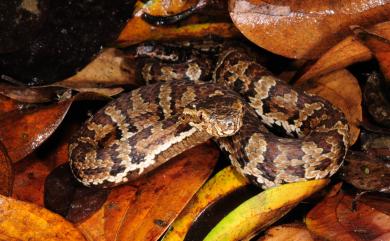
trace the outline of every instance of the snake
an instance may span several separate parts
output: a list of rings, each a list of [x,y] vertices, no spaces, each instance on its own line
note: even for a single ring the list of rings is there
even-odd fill
[[[302,91],[277,78],[262,65],[248,48],[235,42],[230,44],[173,46],[169,43],[140,44],[137,48],[137,56],[148,61],[140,61],[140,75],[147,84],[123,94],[110,102],[88,119],[73,136],[69,144],[69,160],[72,171],[77,180],[87,186],[111,187],[127,183],[157,168],[179,154],[199,144],[213,139],[228,156],[235,169],[253,183],[264,189],[287,183],[326,178],[337,172],[343,161],[349,146],[349,125],[342,111],[323,98]]]

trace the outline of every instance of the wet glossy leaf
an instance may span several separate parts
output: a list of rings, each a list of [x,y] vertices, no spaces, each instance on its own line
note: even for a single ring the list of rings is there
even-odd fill
[[[0,141],[0,195],[4,195],[7,196],[11,195],[14,178],[14,174],[12,164],[12,162],[8,155],[7,151],[3,144]]]
[[[0,195],[0,240],[65,240],[70,241],[74,240],[81,241],[85,239],[79,230],[78,230],[71,224],[58,215],[51,212],[45,209],[32,204],[5,197]]]
[[[101,209],[90,218],[78,224],[78,226],[86,236],[91,237],[95,240],[133,240],[131,241],[156,240],[159,238],[190,200],[195,193],[206,180],[210,174],[217,160],[219,150],[209,145],[201,145],[186,152],[171,160],[165,165],[154,172],[128,185],[117,188],[111,191],[107,201]]]
[[[219,172],[204,185],[202,187],[195,195],[190,202],[175,221],[172,224],[169,230],[162,240],[165,241],[175,241],[184,240],[189,229],[191,225],[195,220],[206,208],[219,199],[237,189],[244,186],[249,184],[247,180],[234,170],[235,169],[231,166],[225,168]]]
[[[359,189],[373,191],[390,192],[390,168],[384,160],[381,160],[373,155],[369,155],[365,153],[361,152],[349,152],[345,159],[345,163],[342,168],[341,174],[343,179],[344,180]]]
[[[31,110],[16,112],[9,115],[5,118],[0,119],[0,141],[2,141],[7,150],[10,157],[13,162],[17,162],[32,152],[48,138],[57,128],[62,121],[68,110],[73,100],[69,100],[61,102],[45,107],[41,107]]]
[[[266,190],[244,202],[221,220],[210,232],[203,241],[220,241],[248,239],[262,229],[270,225],[282,217],[300,202],[325,186],[329,182],[324,179],[322,180],[317,180],[287,184]]]
[[[358,241],[374,240],[382,235],[390,232],[390,216],[376,210],[366,205],[358,202],[353,206],[353,197],[346,195],[341,192],[336,195],[328,197],[311,210],[306,217],[305,222],[310,231],[319,236],[328,240],[343,241],[357,240]]]
[[[308,81],[297,85],[309,92],[320,96],[326,99],[343,111],[350,125],[350,146],[357,141],[360,131],[359,125],[362,120],[362,94],[357,80],[351,73],[343,69],[344,70],[335,71],[317,79]]]
[[[83,102],[73,105],[63,122],[55,132],[42,146],[19,162],[15,164],[15,180],[13,188],[13,197],[17,199],[34,203],[41,206],[44,206],[44,184],[47,177],[53,169],[62,164],[68,162],[68,142],[72,135],[79,127],[82,122],[88,117],[87,114],[88,110],[92,109],[94,105],[90,102]],[[99,105],[94,107],[99,109]],[[92,103],[97,104],[97,102]]]
[[[284,224],[286,225],[281,225],[273,227],[267,230],[264,236],[257,240],[259,241],[313,241],[315,240],[309,230],[302,224]]]
[[[274,1],[230,0],[229,5],[230,14],[234,23],[241,32],[249,39],[258,45],[272,52],[291,58],[318,58],[326,51],[348,35],[350,33],[348,26],[354,24],[366,26],[387,20],[390,15],[390,4],[382,1],[370,1],[370,2],[358,0],[348,1],[346,0],[334,2],[324,1]]]

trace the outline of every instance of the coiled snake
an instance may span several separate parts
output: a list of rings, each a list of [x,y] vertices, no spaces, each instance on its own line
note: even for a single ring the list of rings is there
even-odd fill
[[[201,58],[196,61],[190,58],[185,62],[180,62],[180,57],[173,51],[168,55],[156,45],[141,45],[138,49],[138,56],[149,56],[156,55],[157,62],[150,62],[142,65],[142,75],[146,81],[152,82],[156,79],[165,81],[146,85],[122,95],[97,112],[75,135],[69,146],[71,167],[76,178],[87,186],[115,186],[132,180],[154,169],[176,155],[198,144],[213,138],[228,152],[232,163],[238,171],[263,188],[267,188],[284,183],[323,178],[334,174],[340,166],[348,147],[348,124],[342,112],[323,99],[295,89],[273,76],[262,66],[258,64],[246,48],[232,44],[226,44],[219,48],[213,49],[219,60],[215,63]],[[202,64],[212,68],[213,83],[200,83],[199,79],[206,78],[202,71]],[[284,129],[286,136],[279,136],[272,133],[266,126]],[[175,63],[165,61],[167,56],[176,57]],[[181,66],[180,70],[175,71],[175,66]],[[158,71],[159,77],[153,78]]]

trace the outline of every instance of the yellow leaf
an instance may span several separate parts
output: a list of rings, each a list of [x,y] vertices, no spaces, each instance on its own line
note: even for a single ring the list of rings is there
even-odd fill
[[[58,215],[47,210],[30,203],[20,201],[10,198],[5,197],[0,195],[0,240],[27,240],[31,241],[40,240],[65,240],[70,241],[74,240],[81,241],[85,239],[79,230],[77,229],[70,223]]]
[[[269,189],[247,200],[227,215],[209,232],[204,241],[234,241],[252,237],[257,232],[273,223],[282,217],[301,201],[322,188],[328,183],[328,180],[323,179],[321,180],[315,180],[304,182],[300,182],[283,185]]]
[[[239,188],[249,184],[247,180],[234,170],[233,166],[229,166],[220,171],[203,186],[192,199],[191,201],[182,212],[179,217],[175,220],[170,229],[164,237],[162,241],[175,241],[184,240],[188,230],[194,221],[207,206],[226,195]]]

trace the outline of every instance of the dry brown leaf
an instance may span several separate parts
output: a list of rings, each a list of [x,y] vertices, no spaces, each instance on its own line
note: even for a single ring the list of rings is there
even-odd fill
[[[33,204],[20,201],[0,195],[0,240],[8,241],[11,240],[28,240],[32,241],[37,240],[62,240],[73,241],[71,240],[80,241],[85,240],[81,232],[61,217],[43,208],[37,206]]]
[[[315,240],[309,230],[302,224],[283,224],[285,225],[281,225],[273,227],[267,230],[264,236],[263,236],[257,241],[309,241],[313,241]]]
[[[369,49],[362,44],[357,40],[355,36],[349,36],[331,48],[319,58],[319,60],[314,64],[298,79],[296,83],[300,84],[310,79],[321,76],[336,70],[342,69],[354,63],[359,62],[365,61],[371,59],[372,55]]]
[[[153,240],[157,240],[185,206],[211,173],[212,169],[216,162],[219,153],[218,149],[212,146],[203,144],[186,152],[171,160],[165,165],[154,172],[128,185],[112,190],[103,208],[90,218],[83,222],[77,225],[87,237],[91,237],[92,240],[130,240],[134,241]]]
[[[123,85],[135,85],[135,61],[130,56],[126,56],[121,50],[113,48],[108,48],[103,51],[92,61],[75,75],[62,81],[54,83],[50,86],[60,86],[79,90],[83,88],[93,88]]]
[[[348,70],[343,69],[328,74],[317,79],[302,83],[303,84],[297,85],[304,90],[323,97],[342,110],[348,120],[350,127],[350,145],[354,144],[359,137],[360,129],[358,126],[362,120],[362,94],[357,80]]]
[[[339,1],[316,1],[304,0],[296,1],[292,0],[288,1],[233,0],[229,0],[229,6],[230,14],[234,23],[241,32],[249,39],[258,45],[270,51],[283,56],[293,58],[304,58],[311,59],[319,57],[330,48],[336,44],[350,33],[348,26],[354,24],[358,24],[364,26],[372,25],[379,22],[386,21],[390,16],[390,4],[386,2],[380,1],[345,0]]]
[[[65,88],[59,87],[45,86],[39,87],[17,86],[5,83],[0,83],[0,94],[1,94],[17,101],[27,103],[42,103],[51,102],[56,100],[61,99],[62,96],[66,95],[67,89]]]
[[[13,162],[17,162],[29,154],[45,141],[57,128],[62,121],[68,110],[73,100],[68,100],[48,106],[25,111],[15,112],[6,116],[6,118],[0,119],[0,141],[2,141],[8,152],[9,156]]]
[[[309,230],[315,234],[327,240],[342,241],[348,241],[353,240],[360,241],[373,240],[389,232],[390,232],[390,216],[376,210],[371,207],[359,202],[353,205],[353,197],[344,194],[341,192],[336,195],[328,197],[311,210],[306,217],[305,222]],[[354,210],[352,206],[356,206],[356,210]]]
[[[349,36],[331,48],[320,57],[297,81],[297,83],[304,82],[309,79],[321,76],[336,70],[342,69],[354,63],[368,60],[372,58],[372,54],[369,48],[368,48],[358,40],[356,36]],[[379,23],[369,28],[370,31],[386,38],[390,38],[390,22],[382,22],[384,23]]]
[[[10,196],[12,192],[12,188],[14,179],[14,174],[12,164],[12,162],[8,155],[7,151],[3,144],[0,141],[0,195]]]

